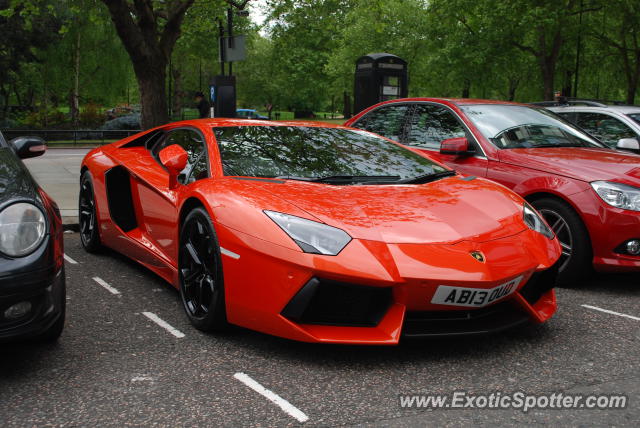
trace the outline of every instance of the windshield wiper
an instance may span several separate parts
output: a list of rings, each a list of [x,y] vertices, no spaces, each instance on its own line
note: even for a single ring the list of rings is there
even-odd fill
[[[396,181],[396,184],[422,184],[434,181],[443,178],[456,175],[457,174],[455,170],[447,170],[442,172],[426,174],[414,177]]]
[[[333,176],[317,177],[309,177],[287,176],[280,176],[274,177],[280,179],[285,179],[323,183],[351,183],[382,182],[397,182],[401,177],[397,175],[365,175],[361,176],[345,175],[331,175]]]
[[[282,176],[277,176],[272,178],[279,179],[291,180],[304,181],[310,181],[308,182],[314,181],[314,178],[306,177],[293,176],[281,175]]]

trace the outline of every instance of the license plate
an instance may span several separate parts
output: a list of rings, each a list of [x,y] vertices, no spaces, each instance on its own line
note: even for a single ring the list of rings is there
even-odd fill
[[[490,289],[485,289],[458,287],[440,285],[437,289],[430,303],[445,305],[471,307],[484,307],[515,292],[524,276],[521,276]]]

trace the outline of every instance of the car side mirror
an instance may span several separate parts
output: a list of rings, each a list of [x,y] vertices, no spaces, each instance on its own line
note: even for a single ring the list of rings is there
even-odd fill
[[[180,146],[176,144],[174,144],[162,149],[159,153],[159,159],[161,163],[167,170],[169,174],[169,188],[174,189],[178,183],[177,179],[180,172],[184,170],[187,164],[188,156],[187,152]]]
[[[625,150],[635,152],[637,153],[640,152],[640,144],[636,138],[623,138],[618,141],[616,145],[616,148],[620,150]]]
[[[466,137],[460,137],[456,138],[447,139],[442,141],[440,147],[440,154],[459,156],[467,156],[471,154],[469,143]]]
[[[13,147],[16,154],[19,158],[24,159],[31,158],[43,155],[46,151],[47,148],[46,143],[44,140],[38,137],[29,136],[27,137],[18,137],[11,140],[10,143]]]

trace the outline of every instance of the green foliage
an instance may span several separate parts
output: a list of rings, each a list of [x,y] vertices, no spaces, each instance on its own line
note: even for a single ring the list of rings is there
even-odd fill
[[[235,34],[247,35],[247,61],[234,63],[239,107],[303,112],[341,110],[344,91],[352,96],[355,59],[371,52],[389,52],[409,61],[410,96],[429,96],[493,98],[528,102],[551,96],[549,91],[561,91],[575,96],[576,70],[578,74],[577,96],[633,101],[640,85],[640,3],[633,0],[269,0],[267,25],[261,29],[247,18],[235,16]],[[120,104],[139,104],[138,84],[130,58],[117,33],[106,5],[100,0],[0,0],[0,118],[13,117],[41,127],[45,114],[11,113],[7,105],[23,105],[37,111],[47,111],[47,121],[55,124],[61,110],[69,127],[77,58],[81,123],[91,103],[99,111]],[[219,73],[217,17],[224,20],[227,3],[223,0],[197,1],[185,13],[180,35],[166,69],[167,95],[174,117],[180,117],[183,109],[194,107],[193,92],[207,92],[212,77]],[[174,1],[153,0],[159,14]]]

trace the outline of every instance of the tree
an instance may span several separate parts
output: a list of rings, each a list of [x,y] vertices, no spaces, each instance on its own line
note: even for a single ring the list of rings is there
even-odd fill
[[[280,90],[279,100],[282,106],[293,111],[297,117],[307,117],[314,111],[327,106],[330,96],[330,91],[334,89],[335,83],[327,74],[325,68],[337,45],[337,34],[343,28],[345,16],[352,7],[354,0],[274,0],[269,2],[273,12],[269,18],[270,24],[271,51],[274,63],[272,81]]]
[[[2,112],[2,118],[6,116],[12,89],[17,95],[18,91],[16,87],[20,80],[20,72],[25,64],[34,63],[40,61],[34,52],[38,49],[43,49],[56,42],[61,23],[57,18],[46,12],[48,8],[42,5],[30,5],[28,10],[25,5],[18,4],[12,7],[10,0],[0,0],[0,42],[0,95],[3,99]]]
[[[167,66],[176,42],[180,35],[180,29],[187,10],[193,5],[194,0],[172,0],[168,1],[138,0],[102,0],[108,8],[117,32],[130,57],[138,82],[142,108],[141,121],[142,127],[146,129],[166,123],[169,119],[165,86]]]
[[[633,0],[610,0],[608,9],[602,13],[602,25],[597,28],[601,31],[593,31],[592,36],[605,46],[613,50],[621,65],[626,79],[626,87],[625,102],[633,105],[640,81],[640,3]]]
[[[503,29],[505,38],[523,52],[533,56],[538,64],[543,86],[543,99],[552,100],[554,96],[557,67],[566,44],[576,33],[576,28],[579,23],[575,18],[598,10],[602,7],[594,0],[529,0],[514,2],[503,0],[497,3],[495,13],[490,14],[488,24]]]
[[[372,2],[364,0],[358,0],[352,4],[350,9],[340,11],[344,16],[337,27],[337,46],[330,56],[325,71],[331,78],[330,90],[334,91],[334,96],[340,96],[343,91],[351,92],[353,88],[355,64],[356,59],[369,53],[384,52],[394,54],[401,57],[409,62],[412,95],[423,90],[425,71],[424,65],[430,55],[427,46],[428,39],[427,32],[428,28],[426,8],[423,0],[388,0],[384,2]]]

